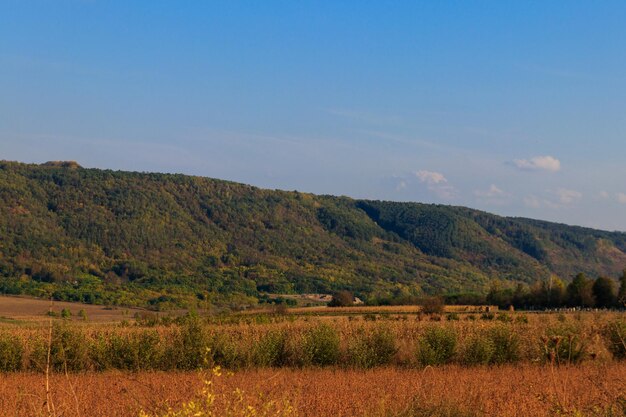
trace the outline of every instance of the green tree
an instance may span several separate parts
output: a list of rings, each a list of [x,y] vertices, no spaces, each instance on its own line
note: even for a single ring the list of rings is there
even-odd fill
[[[598,277],[592,287],[597,307],[610,308],[616,306],[616,301],[615,286],[614,281],[609,278],[605,277]]]
[[[620,279],[620,286],[617,298],[618,298],[618,302],[622,307],[626,307],[626,270],[624,270]]]
[[[595,303],[594,297],[592,289],[593,281],[588,279],[584,273],[578,273],[567,287],[566,295],[567,297],[567,304],[572,307],[592,307]]]
[[[561,279],[553,273],[545,283],[545,289],[547,305],[550,307],[558,307],[562,306],[566,298],[566,289],[565,285]]]
[[[352,306],[354,303],[354,297],[352,293],[348,291],[340,291],[333,294],[332,298],[328,305],[330,307],[343,307]]]

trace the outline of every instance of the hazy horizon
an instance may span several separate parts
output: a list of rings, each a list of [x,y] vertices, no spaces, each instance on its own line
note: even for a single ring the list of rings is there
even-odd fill
[[[626,25],[626,3],[611,1],[594,4],[582,2],[521,3],[457,2],[379,4],[375,2],[344,3],[290,2],[183,4],[179,3],[63,0],[0,3],[0,159],[39,163],[51,160],[75,160],[87,167],[156,172],[176,172],[236,181],[261,187],[373,199],[447,204],[471,207],[502,215],[526,217],[609,230],[626,231],[626,166],[622,161],[626,151]]]

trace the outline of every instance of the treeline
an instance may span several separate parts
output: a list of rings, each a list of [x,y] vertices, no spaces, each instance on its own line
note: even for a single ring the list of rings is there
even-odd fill
[[[523,284],[519,284],[515,287],[509,287],[503,288],[501,283],[494,284],[484,300],[489,304],[496,305],[502,308],[514,307],[524,309],[573,307],[588,308],[626,308],[626,269],[619,280],[619,287],[614,279],[602,276],[592,280],[582,273],[577,274],[569,284],[565,284],[562,280],[554,275],[547,280],[536,283],[530,286]]]

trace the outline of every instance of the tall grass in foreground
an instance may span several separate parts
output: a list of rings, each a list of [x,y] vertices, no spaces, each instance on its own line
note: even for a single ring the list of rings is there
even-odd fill
[[[122,370],[126,371],[169,370],[194,370],[203,367],[206,349],[210,349],[210,363],[232,370],[256,368],[313,367],[333,367],[367,369],[381,366],[422,367],[455,364],[467,366],[519,363],[542,363],[558,365],[578,364],[585,361],[608,362],[626,359],[626,318],[619,315],[599,315],[555,317],[547,315],[529,323],[515,318],[460,319],[443,321],[397,317],[380,317],[373,319],[312,318],[254,323],[237,323],[216,325],[193,316],[180,323],[166,326],[98,326],[80,325],[59,321],[54,323],[51,337],[43,330],[3,327],[0,331],[0,372],[34,371],[43,372],[48,365],[52,371],[62,372]]]
[[[452,366],[409,369],[394,367],[379,367],[367,370],[328,368],[273,368],[240,370],[233,373],[224,371],[221,377],[210,376],[212,383],[210,390],[214,396],[212,407],[216,415],[226,415],[221,411],[244,405],[234,417],[244,416],[248,406],[261,411],[270,404],[285,411],[287,404],[293,408],[293,417],[403,417],[426,416],[483,416],[532,417],[567,416],[616,417],[626,416],[626,362],[600,364],[588,362],[577,366],[543,367],[520,364],[492,367],[476,366],[472,367]],[[137,417],[141,411],[150,416],[173,416],[191,402],[204,402],[203,380],[197,372],[114,372],[54,374],[50,377],[51,396],[54,400],[57,417]],[[0,377],[0,416],[49,417],[42,402],[46,397],[42,375],[33,373],[11,373]],[[75,388],[75,396],[68,388],[71,383]]]

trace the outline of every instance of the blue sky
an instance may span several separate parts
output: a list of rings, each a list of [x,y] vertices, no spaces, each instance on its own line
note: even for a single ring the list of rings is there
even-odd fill
[[[0,159],[39,162],[58,159],[75,159],[85,166],[128,170],[178,172],[227,179],[265,187],[367,198],[465,205],[505,215],[523,216],[614,230],[626,229],[626,1],[434,1],[424,2],[316,1],[196,1],[0,0]]]

